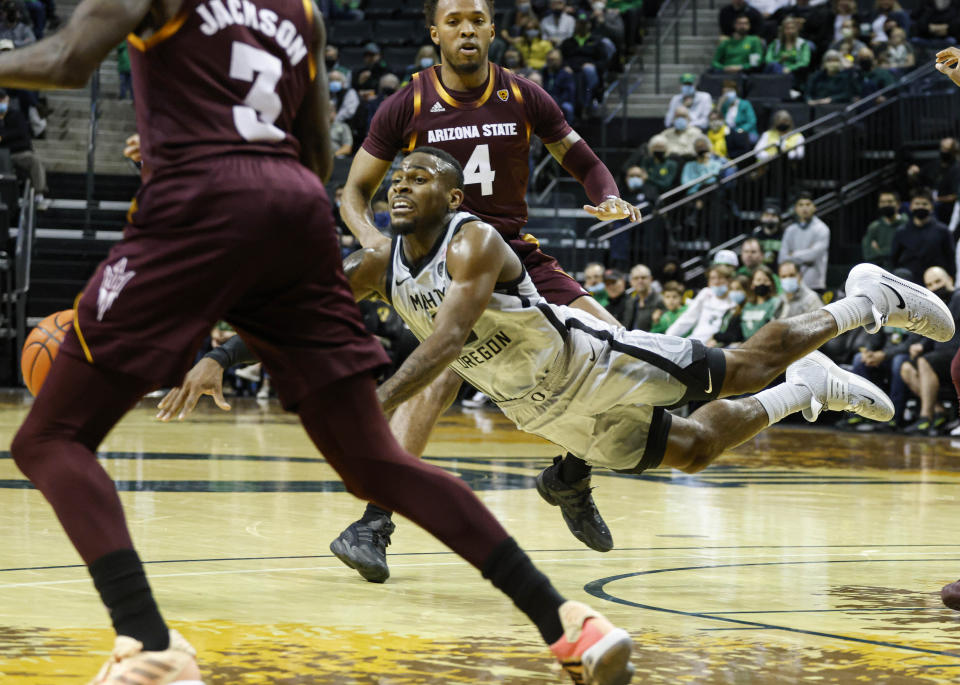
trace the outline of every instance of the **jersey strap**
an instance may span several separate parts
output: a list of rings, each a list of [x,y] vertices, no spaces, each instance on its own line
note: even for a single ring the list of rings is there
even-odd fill
[[[412,121],[413,121],[413,128],[407,145],[403,148],[403,152],[408,153],[412,151],[416,146],[417,140],[417,126],[418,120],[421,110],[423,95],[423,83],[421,79],[421,71],[413,74],[412,79],[413,93],[413,103],[414,109]]]

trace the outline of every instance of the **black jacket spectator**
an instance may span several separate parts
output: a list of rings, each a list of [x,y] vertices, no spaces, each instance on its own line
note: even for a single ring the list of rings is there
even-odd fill
[[[754,35],[759,33],[763,25],[763,18],[760,12],[742,0],[735,0],[730,4],[726,5],[719,10],[718,21],[721,35],[730,36],[734,33],[734,25],[736,17],[741,14],[745,14],[750,21],[750,34]]]
[[[618,296],[610,299],[605,309],[624,326],[627,330],[632,330],[636,328],[635,322],[637,315],[637,300],[625,291]]]
[[[923,275],[926,269],[933,266],[941,266],[953,277],[955,276],[954,245],[948,228],[932,217],[918,227],[912,219],[904,228],[897,231],[894,235],[891,251],[892,264],[896,268],[906,268],[912,273],[914,282],[923,284]]]
[[[911,33],[913,37],[934,40],[945,39],[949,36],[957,37],[960,33],[960,13],[952,2],[942,9],[938,9],[936,0],[924,0],[918,9],[914,12],[911,27]],[[931,32],[929,28],[931,24],[944,24],[948,26],[946,35],[937,35]]]
[[[606,50],[602,44],[600,36],[591,32],[584,36],[572,36],[561,43],[560,49],[564,57],[564,63],[578,73],[585,63],[592,63],[597,68],[598,72],[602,74],[606,65]]]
[[[31,150],[32,146],[27,123],[22,113],[18,110],[10,109],[0,120],[0,147],[7,149],[13,154]]]

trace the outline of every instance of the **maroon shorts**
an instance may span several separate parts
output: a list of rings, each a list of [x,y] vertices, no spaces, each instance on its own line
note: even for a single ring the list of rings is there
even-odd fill
[[[282,403],[292,409],[310,392],[345,377],[379,368],[389,362],[379,343],[366,331],[344,274],[329,201],[318,178],[291,158],[262,155],[235,155],[210,159],[154,175],[138,194],[121,242],[114,246],[77,301],[74,331],[64,342],[63,351],[104,367],[146,379],[161,387],[179,383],[213,324],[223,318],[236,327],[273,376]]]
[[[578,298],[590,295],[576,280],[564,271],[556,259],[542,252],[536,239],[530,234],[520,234],[520,237],[507,240],[513,251],[517,254],[531,278],[538,291],[549,303],[557,305],[568,305]]]

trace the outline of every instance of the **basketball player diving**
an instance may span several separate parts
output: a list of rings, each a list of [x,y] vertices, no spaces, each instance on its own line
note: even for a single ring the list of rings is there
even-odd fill
[[[579,309],[547,303],[539,294],[521,260],[492,226],[462,209],[464,180],[458,162],[446,152],[426,146],[409,153],[391,177],[388,195],[394,239],[383,238],[346,258],[345,270],[356,298],[377,297],[391,303],[422,343],[376,392],[387,412],[411,398],[448,367],[487,394],[520,429],[546,438],[594,464],[632,475],[664,464],[691,473],[704,469],[721,454],[798,410],[812,422],[823,409],[852,411],[873,420],[888,421],[894,411],[891,400],[871,382],[839,368],[816,348],[844,332],[862,326],[873,332],[883,325],[904,327],[936,340],[949,340],[955,330],[951,313],[935,294],[867,263],[855,267],[848,276],[845,297],[817,311],[768,323],[739,349],[708,349],[700,341],[613,327]],[[220,393],[221,368],[207,360],[187,374],[189,385],[179,389],[170,411],[189,413],[201,393]],[[238,338],[224,344],[229,363],[253,360]],[[664,410],[693,400],[708,401],[685,419]],[[785,371],[786,382],[763,389]],[[757,393],[732,400],[718,398]]]
[[[388,360],[378,342],[365,331],[342,268],[331,208],[321,181],[331,170],[328,87],[322,65],[325,32],[322,17],[311,0],[82,0],[64,28],[36,44],[0,55],[0,86],[36,89],[82,87],[100,62],[124,38],[129,42],[143,161],[150,172],[131,207],[123,236],[77,298],[73,324],[35,401],[9,448],[14,461],[50,504],[89,571],[118,635],[112,655],[92,683],[115,685],[197,685],[202,683],[193,648],[164,622],[134,546],[115,485],[95,457],[104,436],[147,391],[180,383],[198,346],[216,320],[227,319],[270,371],[285,409],[297,413],[308,434],[352,494],[409,517],[448,545],[514,601],[536,626],[563,668],[577,684],[621,685],[631,680],[631,638],[584,604],[566,601],[461,480],[410,455],[397,444],[379,407],[374,377]],[[364,416],[364,431],[354,430],[357,416]]]
[[[615,326],[620,324],[550,257],[541,252],[534,236],[524,233],[531,135],[539,136],[552,156],[582,185],[592,204],[583,208],[599,220],[625,219],[639,221],[640,211],[621,198],[614,178],[581,137],[569,125],[553,99],[541,87],[489,61],[487,52],[495,35],[492,0],[424,0],[425,23],[441,56],[441,64],[417,73],[409,85],[386,100],[374,116],[369,133],[353,160],[342,198],[341,217],[363,246],[373,246],[381,235],[373,223],[370,203],[397,154],[426,144],[449,152],[465,169],[464,208],[496,228],[519,256],[541,295],[554,304],[573,306]],[[613,548],[613,539],[591,496],[590,467],[581,460],[568,454],[538,476],[538,491],[550,504],[558,505],[571,532],[586,545],[603,553]],[[382,582],[389,576],[384,547],[394,529],[389,512],[371,504],[361,518],[346,529],[330,546],[332,552],[370,581]],[[422,455],[436,420],[454,400],[462,380],[450,371],[444,371],[422,392],[396,409],[390,424],[401,445],[413,455]]]

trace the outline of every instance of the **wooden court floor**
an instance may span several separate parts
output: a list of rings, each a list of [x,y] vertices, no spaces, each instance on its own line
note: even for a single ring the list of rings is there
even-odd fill
[[[847,434],[797,427],[776,428],[736,450],[696,477],[660,470],[639,479],[596,471],[594,495],[615,536],[616,549],[604,555],[585,548],[568,533],[556,510],[539,500],[532,479],[558,450],[513,428],[495,411],[453,410],[444,419],[428,451],[428,460],[465,478],[567,597],[589,601],[634,636],[637,683],[928,683],[960,681],[960,615],[941,606],[940,585],[960,577],[960,441]],[[160,425],[146,402],[122,422],[102,447],[103,464],[116,479],[139,550],[167,619],[197,647],[208,684],[374,683],[380,685],[475,683],[565,683],[526,619],[470,567],[408,521],[400,520],[389,551],[393,577],[384,585],[369,585],[331,556],[327,545],[361,510],[293,421],[272,405],[238,402],[228,415],[208,408],[183,425]],[[5,685],[84,683],[99,666],[113,643],[107,618],[87,574],[43,498],[24,481],[5,451],[0,451],[0,684]],[[0,395],[0,449],[6,449],[28,406],[21,395]]]

